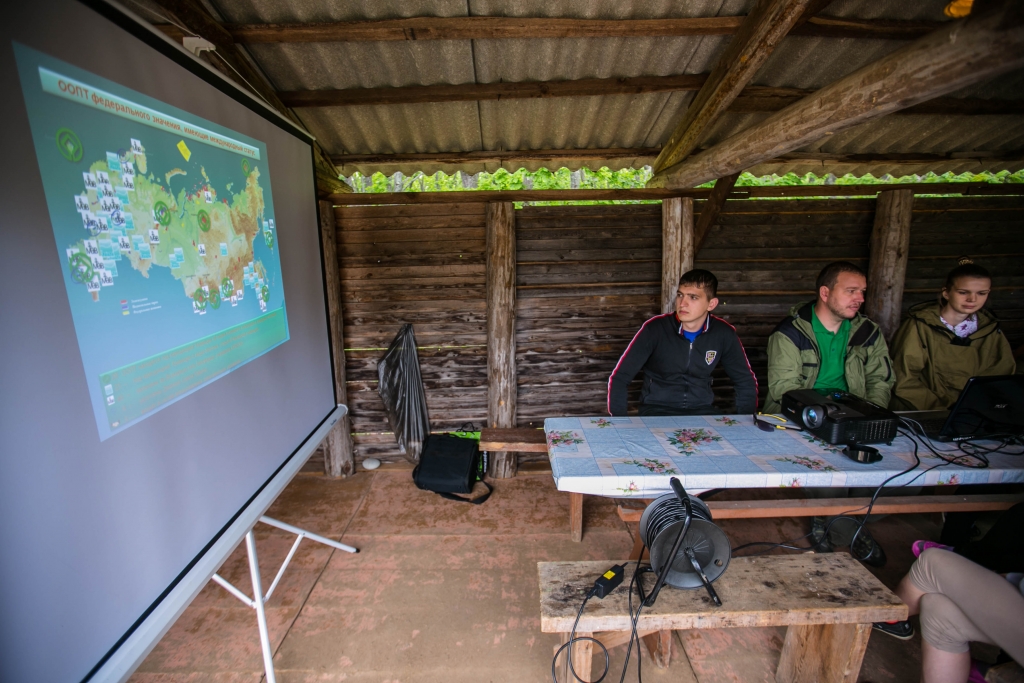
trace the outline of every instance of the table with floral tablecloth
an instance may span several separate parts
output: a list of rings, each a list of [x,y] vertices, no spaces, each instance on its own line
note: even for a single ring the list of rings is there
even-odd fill
[[[716,488],[821,487],[875,487],[914,464],[914,443],[905,436],[898,436],[892,445],[876,445],[884,458],[875,464],[860,464],[843,455],[841,446],[830,445],[803,431],[784,430],[761,431],[750,416],[714,415],[673,417],[583,417],[546,419],[544,425],[553,476],[558,490],[600,496],[652,498],[670,491],[669,478],[675,475],[690,493]],[[919,449],[921,464],[914,470],[891,481],[887,486],[924,486],[1024,482],[1024,456],[989,454],[989,468],[981,469],[946,463],[923,447]],[[935,448],[949,457],[963,456],[954,444],[935,444]]]

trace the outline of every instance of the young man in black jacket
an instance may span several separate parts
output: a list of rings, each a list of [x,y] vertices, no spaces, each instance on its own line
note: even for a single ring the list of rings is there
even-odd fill
[[[611,375],[608,387],[608,413],[613,416],[625,416],[627,409],[627,386],[642,368],[644,376],[639,412],[640,416],[714,414],[711,373],[720,363],[735,386],[736,413],[753,414],[757,407],[757,382],[742,345],[733,326],[710,313],[717,305],[717,278],[710,271],[695,269],[684,274],[680,280],[675,301],[675,312],[656,316],[646,321],[622,355]]]

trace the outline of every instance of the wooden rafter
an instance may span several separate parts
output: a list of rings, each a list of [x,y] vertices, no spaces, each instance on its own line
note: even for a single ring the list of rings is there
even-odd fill
[[[295,124],[304,129],[304,125],[290,109],[283,103],[275,90],[241,52],[235,43],[233,36],[225,30],[198,0],[155,0],[159,5],[171,13],[186,27],[195,34],[213,43],[217,49],[212,52],[211,63],[229,78],[243,88],[252,92]],[[318,143],[314,143],[314,157],[318,190],[321,195],[343,193],[352,190],[340,178],[336,168]]]
[[[745,17],[741,16],[610,20],[562,18],[460,17],[416,17],[390,20],[297,24],[223,24],[224,29],[237,43],[359,42],[385,42],[415,40],[451,40],[561,38],[660,37],[731,35],[737,31]],[[794,35],[849,38],[916,39],[934,30],[940,22],[871,20],[813,17],[793,30]],[[160,29],[175,38],[180,38],[181,30],[169,25],[160,25]]]
[[[740,173],[735,173],[717,180],[709,195],[708,200],[702,209],[698,220],[695,225],[693,239],[695,256],[698,254],[712,227],[716,224],[717,220],[739,177]]]
[[[1024,13],[1017,2],[1005,0],[965,20],[956,22],[885,57],[824,88],[709,149],[657,174],[648,186],[678,188],[691,187],[753,166],[859,124],[926,101],[1024,66]]]
[[[758,0],[754,7],[728,45],[692,102],[687,106],[682,118],[663,147],[652,167],[656,173],[683,160],[695,149],[708,126],[727,110],[793,26],[800,19],[809,0]]]
[[[691,197],[695,199],[708,199],[712,189],[669,190],[658,188],[598,190],[535,190],[377,193],[350,193],[329,197],[337,205],[416,204],[515,202],[605,200],[659,200],[672,197]],[[733,199],[779,197],[873,196],[882,191],[896,189],[908,189],[917,194],[950,194],[1000,196],[1024,196],[1024,185],[979,183],[916,183],[909,184],[752,187],[734,188],[727,198]]]
[[[709,76],[702,74],[671,76],[652,76],[554,81],[505,82],[484,84],[470,83],[465,84],[324,90],[285,91],[276,93],[285,106],[298,108],[411,104],[438,102],[628,95],[701,90]],[[903,111],[909,114],[986,115],[1024,115],[1024,101],[948,97],[932,100]],[[777,112],[815,91],[792,88],[761,86],[746,86],[725,108],[732,113]]]

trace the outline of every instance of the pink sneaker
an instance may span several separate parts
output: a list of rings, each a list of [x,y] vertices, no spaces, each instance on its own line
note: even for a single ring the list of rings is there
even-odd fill
[[[926,540],[917,540],[912,545],[912,551],[915,557],[919,557],[924,550],[931,548],[937,548],[950,551],[954,551],[953,547],[935,542]]]

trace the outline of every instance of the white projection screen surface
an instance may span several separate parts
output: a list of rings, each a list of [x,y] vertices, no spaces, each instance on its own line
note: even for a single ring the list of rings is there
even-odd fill
[[[6,5],[0,32],[0,77],[6,100],[2,113],[0,292],[0,607],[0,681],[42,683],[88,680],[160,605],[254,499],[305,453],[336,407],[322,268],[311,139],[125,15],[97,1],[49,0]]]

